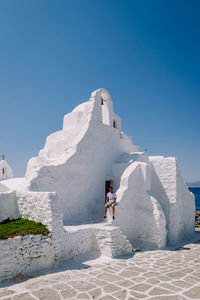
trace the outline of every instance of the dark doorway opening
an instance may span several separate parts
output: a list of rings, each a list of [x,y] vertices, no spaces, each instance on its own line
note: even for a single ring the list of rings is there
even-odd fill
[[[108,191],[109,193],[109,188],[112,187],[112,182],[110,179],[109,181],[105,181],[105,204],[106,202],[106,198]]]

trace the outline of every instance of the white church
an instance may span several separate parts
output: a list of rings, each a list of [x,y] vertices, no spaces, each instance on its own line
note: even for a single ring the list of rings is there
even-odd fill
[[[97,223],[102,225],[104,231],[116,228],[134,248],[162,248],[169,244],[177,243],[192,236],[195,230],[195,206],[194,197],[189,191],[182,177],[176,157],[149,156],[133,143],[132,138],[123,132],[120,117],[113,112],[113,105],[110,94],[103,87],[93,92],[89,100],[79,105],[71,113],[64,115],[63,128],[47,137],[45,145],[36,157],[31,158],[28,164],[25,178],[14,178],[1,181],[0,186],[0,206],[6,201],[11,203],[10,219],[18,215],[46,223],[52,231],[56,224],[63,228],[65,232],[72,232],[76,228],[81,230],[88,224],[97,228]],[[105,195],[111,185],[116,192],[117,196],[116,217],[114,221],[104,221],[104,215]],[[47,205],[51,211],[51,217],[46,218],[47,210]],[[0,210],[0,221],[5,218],[3,210]],[[74,247],[78,246],[74,239]],[[94,237],[98,240],[98,234]],[[67,251],[65,246],[65,256]]]

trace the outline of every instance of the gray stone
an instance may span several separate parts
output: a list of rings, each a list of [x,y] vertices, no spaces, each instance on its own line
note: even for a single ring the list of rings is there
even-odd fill
[[[136,291],[145,292],[153,286],[150,286],[150,285],[143,283],[145,284],[139,284],[135,285],[132,287],[131,288],[131,289]]]
[[[133,282],[129,280],[121,280],[123,281],[119,281],[116,283],[123,287],[128,287],[134,284],[133,283]]]
[[[183,281],[173,281],[173,284],[181,288],[186,288],[191,287],[191,284],[187,282]]]
[[[135,299],[140,299],[148,297],[146,295],[135,291],[131,291],[131,295],[135,297],[137,298]]]
[[[124,278],[129,278],[134,276],[138,276],[139,274],[136,272],[128,270],[125,270],[120,273],[118,274],[121,276],[126,277]]]
[[[15,291],[7,289],[3,289],[5,290],[0,291],[0,299],[3,297],[11,295],[17,292],[15,292]]]
[[[153,288],[149,293],[149,295],[157,295],[168,294],[172,293],[172,291],[157,287]]]
[[[68,289],[63,290],[65,291],[61,291],[61,294],[64,299],[68,299],[74,297],[76,295],[76,291],[74,289],[70,288]]]
[[[197,287],[194,287],[188,290],[187,292],[183,293],[184,295],[191,299],[200,299],[200,286],[195,286]]]
[[[100,288],[98,288],[96,289],[89,292],[89,293],[92,297],[92,299],[97,299],[101,294],[102,293]]]
[[[131,278],[131,282],[132,280],[135,284],[135,282],[138,283],[142,282],[146,280],[147,279],[141,276],[137,276],[139,277],[135,277]]]
[[[120,300],[125,300],[127,296],[127,291],[125,290],[121,290],[113,294],[113,296]]]
[[[82,294],[77,295],[77,298],[84,299],[89,299],[90,298],[88,294],[84,293],[80,293]]]
[[[178,287],[168,283],[162,283],[158,286],[161,287],[174,291],[180,291],[180,287],[179,289]]]
[[[186,300],[185,297],[183,297],[180,295],[171,296],[173,295],[169,296],[162,296],[152,297],[149,299],[154,300]]]
[[[184,278],[184,280],[193,284],[199,283],[199,279],[195,278],[197,277],[190,276],[188,276]]]
[[[155,285],[159,283],[160,281],[159,280],[155,278],[150,278],[152,279],[149,279],[145,282],[148,283]]]
[[[88,281],[84,281],[79,279],[79,280],[74,281],[70,281],[69,284],[74,288],[78,290],[83,292],[84,291],[88,291],[96,288],[96,286],[95,285],[90,283],[89,281],[88,283],[89,279]]]
[[[51,286],[55,289],[64,291],[65,290],[69,289],[71,288],[67,285],[63,283],[58,283]]]
[[[50,288],[45,288],[35,291],[33,291],[32,294],[37,297],[39,298],[37,299],[44,300],[51,299],[55,300],[59,300],[61,299],[59,293],[54,290]]]
[[[113,281],[111,282],[115,282],[124,278],[121,277],[116,275],[113,275],[109,273],[104,273],[97,276],[100,280],[101,279],[104,280],[108,282]]]
[[[144,273],[143,276],[146,278],[151,278],[159,275],[159,273],[157,272],[146,272],[148,273]]]
[[[113,296],[107,295],[98,299],[101,300],[115,300],[115,298],[111,297]]]
[[[107,293],[111,293],[116,291],[120,289],[117,285],[113,284],[109,284],[105,286],[104,287],[104,291]]]
[[[34,298],[28,293],[21,293],[16,295],[11,299],[16,300],[32,300],[36,299]]]
[[[183,277],[183,273],[180,271],[181,272],[177,271],[173,271],[175,272],[170,272],[166,274],[168,276],[174,279],[179,279]]]
[[[171,279],[169,277],[162,275],[159,276],[155,278],[161,281],[171,281]]]
[[[42,280],[37,281],[39,280],[34,281],[31,283],[26,284],[25,287],[28,289],[32,290],[42,288],[45,286],[51,284],[46,280],[40,279]]]

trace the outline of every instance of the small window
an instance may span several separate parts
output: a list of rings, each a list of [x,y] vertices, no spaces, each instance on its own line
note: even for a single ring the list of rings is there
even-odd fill
[[[113,127],[116,128],[116,122],[117,121],[113,120]]]
[[[104,105],[104,100],[101,96],[101,105]]]
[[[3,167],[2,169],[2,173],[4,176],[5,172],[5,169]]]

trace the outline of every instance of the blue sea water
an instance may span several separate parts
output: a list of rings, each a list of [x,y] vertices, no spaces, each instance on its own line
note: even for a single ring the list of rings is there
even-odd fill
[[[200,187],[190,187],[188,188],[195,196],[196,210],[200,211]]]

